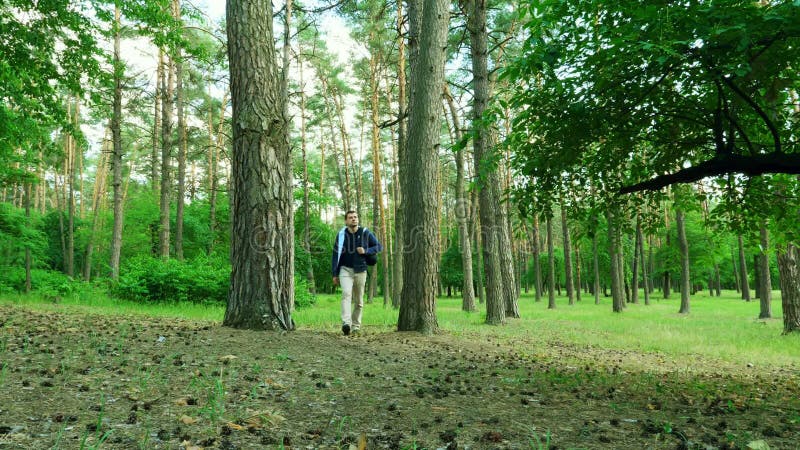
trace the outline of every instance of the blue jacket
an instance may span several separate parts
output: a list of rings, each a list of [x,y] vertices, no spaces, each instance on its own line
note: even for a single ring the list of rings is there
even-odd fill
[[[359,245],[357,245],[365,248],[365,254],[379,254],[382,250],[382,246],[374,234],[366,228],[359,227],[354,236]],[[339,232],[334,242],[332,257],[332,276],[339,277],[341,257],[345,240],[345,233],[347,233],[347,227],[343,227]],[[355,273],[360,273],[367,270],[367,264],[363,257],[361,258],[355,258],[355,263],[353,268]],[[351,250],[355,253],[355,247]]]

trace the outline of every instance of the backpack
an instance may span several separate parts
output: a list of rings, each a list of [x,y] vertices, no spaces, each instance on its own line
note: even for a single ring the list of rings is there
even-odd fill
[[[377,254],[366,254],[365,252],[362,256],[368,266],[372,266],[376,265],[378,261]],[[363,227],[362,232],[362,247],[368,248],[368,242],[366,243],[367,245],[363,245],[365,236],[368,236],[368,229]]]

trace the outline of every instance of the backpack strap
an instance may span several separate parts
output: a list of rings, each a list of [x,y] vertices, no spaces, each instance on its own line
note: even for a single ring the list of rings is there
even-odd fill
[[[337,267],[338,265],[340,260],[343,247],[344,243],[345,233],[347,227],[343,227],[339,232],[337,236]]]

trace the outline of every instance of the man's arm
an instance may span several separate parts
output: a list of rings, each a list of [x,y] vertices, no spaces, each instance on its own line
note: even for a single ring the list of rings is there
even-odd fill
[[[374,233],[370,230],[368,233],[368,243],[369,247],[365,250],[367,254],[377,254],[381,252],[383,248],[381,244],[378,240]]]

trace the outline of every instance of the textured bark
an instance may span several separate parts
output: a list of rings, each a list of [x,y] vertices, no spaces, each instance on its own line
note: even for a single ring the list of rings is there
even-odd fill
[[[689,249],[685,231],[684,214],[683,209],[676,208],[676,224],[680,250],[681,258],[681,303],[679,313],[687,315],[690,311],[690,272]]]
[[[402,298],[399,312],[398,331],[417,331],[427,335],[439,331],[435,308],[438,271],[437,231],[439,226],[437,206],[439,200],[436,195],[439,175],[438,159],[439,133],[441,122],[441,88],[444,82],[444,69],[449,18],[449,3],[444,0],[428,0],[418,3],[412,2],[412,10],[424,4],[424,11],[417,10],[413,12],[420,20],[419,53],[412,67],[412,88],[407,151],[407,171],[415,177],[407,177],[403,198],[405,203],[405,236]]]
[[[800,332],[800,250],[794,244],[788,244],[784,250],[778,253],[777,259],[780,276],[780,283],[784,325],[783,334],[796,333]]]
[[[639,275],[639,267],[641,240],[641,216],[637,213],[636,224],[634,254],[632,265],[631,284],[632,298],[631,302],[638,305]]]
[[[74,242],[75,228],[74,224],[75,210],[75,167],[76,155],[78,151],[75,139],[70,136],[68,139],[68,144],[69,150],[66,156],[67,162],[65,169],[67,176],[66,180],[68,188],[68,198],[67,202],[68,214],[66,252],[65,258],[66,260],[66,274],[73,278],[74,274],[74,259],[75,255],[74,248]],[[76,100],[75,104],[74,117],[68,106],[69,120],[78,128],[78,104]]]
[[[474,87],[472,119],[475,128],[473,141],[475,173],[481,174],[480,185],[480,201],[481,229],[483,245],[483,259],[486,281],[486,303],[487,313],[486,322],[490,324],[499,324],[505,322],[505,314],[511,309],[507,303],[507,290],[514,285],[508,286],[508,277],[503,277],[507,271],[501,254],[508,253],[508,249],[502,246],[506,228],[503,219],[505,215],[500,204],[498,191],[500,184],[499,175],[495,167],[484,169],[490,159],[491,141],[491,132],[480,125],[490,94],[487,56],[486,3],[480,0],[467,0],[462,3],[467,15],[467,27],[469,35]]]
[[[165,259],[169,258],[170,252],[170,199],[172,190],[171,183],[171,170],[173,123],[173,104],[175,69],[174,59],[169,55],[166,64],[166,71],[165,84],[162,88],[162,139],[161,172],[160,209],[159,236],[159,256]]]
[[[185,101],[185,97],[183,85],[183,61],[182,50],[178,48],[175,62],[176,78],[176,108],[178,132],[178,153],[177,157],[178,161],[177,184],[176,213],[174,246],[175,248],[175,257],[179,260],[183,260],[183,228],[186,184],[187,132],[186,127],[184,105]],[[179,25],[183,22],[181,20],[180,5],[179,0],[173,0],[173,17]]]
[[[563,241],[563,248],[565,271],[566,276],[565,281],[566,290],[569,304],[574,306],[575,298],[574,290],[573,271],[571,253],[571,243],[565,204],[562,199],[561,206],[561,217]]]
[[[745,255],[743,240],[742,236],[738,234],[737,238],[738,242],[739,256],[739,270],[740,268],[739,278],[741,285],[742,299],[746,301],[751,301],[751,297],[747,272],[747,265]]]
[[[232,199],[231,282],[224,322],[225,326],[250,329],[295,329],[291,314],[294,292],[294,243],[292,203],[292,171],[287,126],[280,90],[280,80],[273,41],[272,2],[252,0],[227,0],[227,28],[231,86],[233,143],[231,180],[233,187]]]
[[[456,199],[455,212],[459,236],[459,246],[462,258],[463,285],[462,286],[462,311],[474,311],[476,307],[475,302],[475,295],[473,285],[472,256],[471,241],[467,223],[469,219],[470,203],[465,191],[464,183],[465,173],[465,149],[461,149],[455,154],[456,168]],[[454,101],[445,83],[444,94],[452,119],[456,142],[461,142],[463,135],[458,114]]]
[[[303,248],[307,255],[311,255],[310,220],[310,190],[308,170],[306,134],[306,96],[304,90],[305,86],[303,74],[303,61],[300,60],[298,66],[300,86],[300,115],[301,123],[300,127],[301,145],[301,150],[303,170],[303,215],[304,219],[303,240]],[[315,280],[313,266],[310,260],[306,270],[306,277],[309,292],[313,294],[316,293]],[[302,55],[302,47],[298,50],[298,55]]]
[[[648,265],[644,256],[644,240],[640,221],[637,221],[637,230],[636,228],[638,247],[638,251],[640,259],[640,263],[642,274],[643,288],[645,305],[650,305],[650,293]]]
[[[379,76],[378,59],[380,55],[371,55],[370,62],[370,95],[371,133],[373,172],[373,230],[382,244],[387,245],[387,233],[383,194],[381,171],[379,112],[380,105],[379,100]],[[388,305],[390,283],[388,251],[383,251],[380,255],[380,265],[374,266],[372,274],[376,285],[378,269],[383,273],[383,293],[384,305]]]
[[[665,270],[664,272],[662,290],[664,299],[669,299],[670,295],[671,284],[670,275],[669,271]],[[670,227],[668,208],[664,207],[665,223],[665,245],[668,249],[671,246]]]
[[[616,220],[612,211],[608,210],[607,213],[609,249],[611,276],[612,300],[612,310],[615,312],[622,312],[624,309],[624,296],[622,282],[619,254],[619,235]]]
[[[103,140],[101,151],[97,165],[92,205],[93,216],[91,229],[87,241],[85,252],[83,278],[85,282],[91,281],[91,273],[93,258],[94,243],[97,233],[99,225],[101,200],[105,198],[106,180],[108,171],[107,162],[110,155],[109,149],[108,128],[106,134]]]
[[[164,76],[164,56],[163,49],[159,49],[159,53],[157,62],[156,79],[154,106],[154,125],[152,137],[151,162],[151,169],[150,174],[151,180],[151,191],[157,192],[159,185],[159,168],[160,160],[159,153],[161,141],[160,140],[161,133],[162,99],[163,95],[162,91],[162,87]]]
[[[534,264],[534,287],[535,301],[540,303],[542,292],[541,263],[540,262],[541,251],[540,236],[540,231],[538,215],[534,215],[533,220],[533,225],[529,231],[530,235],[529,237],[531,244],[531,249],[533,254]]]
[[[477,192],[473,191],[472,200],[473,207],[471,215],[472,219],[471,223],[472,229],[470,234],[475,242],[475,253],[473,253],[476,259],[477,277],[477,296],[480,304],[485,304],[486,300],[485,275],[483,260],[483,256],[481,250],[483,248],[482,239],[482,231],[475,232],[478,230],[482,230],[480,217],[479,196]]]
[[[760,226],[760,237],[761,251],[759,255],[760,271],[760,289],[761,293],[760,300],[760,311],[759,318],[764,319],[772,317],[771,302],[771,294],[772,286],[769,262],[769,235],[766,222]]]
[[[581,301],[581,263],[582,263],[581,259],[580,246],[576,244],[574,249],[575,253],[575,286],[574,284],[576,301]]]
[[[402,2],[397,2],[397,22],[398,68],[397,75],[398,97],[397,102],[398,106],[397,115],[398,125],[397,130],[398,136],[396,149],[397,153],[394,157],[395,171],[394,195],[395,213],[395,234],[393,254],[393,283],[392,288],[393,292],[392,301],[393,307],[399,308],[401,299],[403,282],[403,253],[404,243],[403,228],[404,206],[402,194],[402,186],[405,182],[405,175],[407,171],[404,165],[404,157],[406,146],[406,105],[407,101],[406,86],[406,73],[405,40],[402,33],[404,18]],[[409,31],[409,40],[412,35]]]
[[[547,280],[548,284],[548,309],[556,309],[555,296],[555,267],[554,248],[553,241],[552,220],[548,217],[546,221],[548,254],[548,261],[549,267]]]

